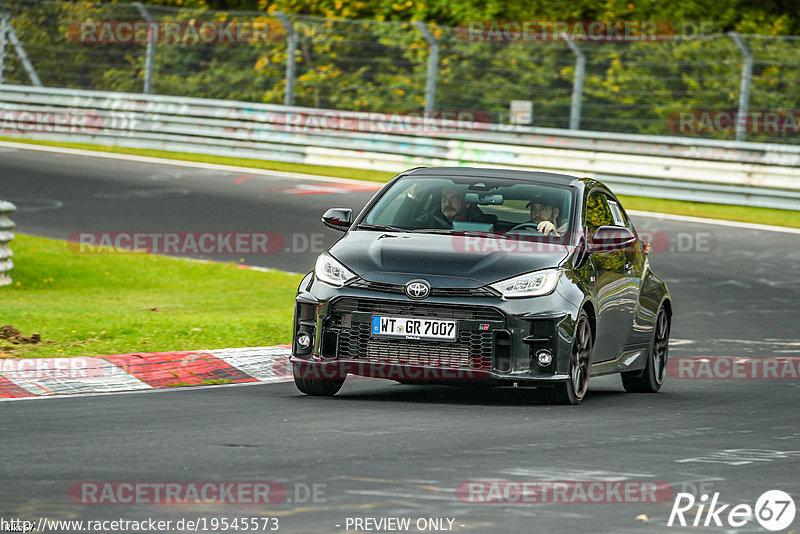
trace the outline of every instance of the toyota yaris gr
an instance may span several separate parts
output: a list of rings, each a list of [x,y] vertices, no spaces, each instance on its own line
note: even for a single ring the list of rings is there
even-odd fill
[[[334,208],[324,214],[323,223],[346,234],[317,259],[315,269],[301,281],[295,300],[291,360],[297,389],[309,395],[331,396],[338,392],[349,374],[395,380],[399,383],[533,387],[545,403],[577,404],[585,397],[590,376],[619,373],[628,392],[657,392],[664,381],[673,306],[665,283],[650,270],[647,249],[617,197],[597,180],[548,173],[476,168],[418,168],[400,174],[384,186],[355,219],[350,209]]]

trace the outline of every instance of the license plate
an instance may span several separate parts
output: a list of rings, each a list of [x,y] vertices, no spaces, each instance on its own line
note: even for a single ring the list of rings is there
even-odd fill
[[[389,317],[385,316],[373,316],[371,333],[375,336],[380,336],[422,340],[433,340],[452,341],[456,339],[457,322],[453,321],[424,318]]]

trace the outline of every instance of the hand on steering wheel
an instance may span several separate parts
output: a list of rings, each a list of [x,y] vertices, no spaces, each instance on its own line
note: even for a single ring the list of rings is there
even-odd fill
[[[555,225],[550,221],[545,220],[538,223],[532,222],[523,223],[516,226],[507,232],[514,232],[520,230],[532,229],[535,232],[547,236],[551,234],[555,237],[561,237],[556,230]]]

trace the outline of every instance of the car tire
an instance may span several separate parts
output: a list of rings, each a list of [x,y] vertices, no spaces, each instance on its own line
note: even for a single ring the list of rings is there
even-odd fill
[[[323,378],[321,372],[308,371],[314,368],[313,364],[303,364],[293,363],[293,372],[295,385],[299,391],[307,395],[314,396],[333,396],[340,390],[346,379],[337,379]]]
[[[621,373],[622,380],[624,389],[628,392],[643,393],[654,393],[660,390],[666,376],[666,368],[668,356],[668,350],[670,327],[670,320],[666,311],[663,307],[659,310],[654,327],[646,363],[644,370]]]
[[[540,389],[539,395],[542,402],[548,404],[575,405],[582,401],[588,388],[589,377],[591,369],[591,356],[593,344],[591,324],[585,311],[581,310],[575,328],[575,334],[570,359],[570,380],[557,384],[553,388],[545,389]]]

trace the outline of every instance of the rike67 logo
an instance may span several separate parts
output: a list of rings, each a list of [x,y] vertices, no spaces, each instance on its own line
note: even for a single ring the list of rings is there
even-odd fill
[[[667,526],[719,527],[728,526],[736,528],[742,527],[754,518],[764,528],[771,531],[779,531],[788,528],[794,520],[796,512],[795,503],[791,496],[780,490],[771,490],[762,494],[757,500],[754,507],[744,503],[735,505],[719,503],[719,492],[715,492],[710,499],[708,494],[703,494],[698,500],[692,493],[677,493]]]

